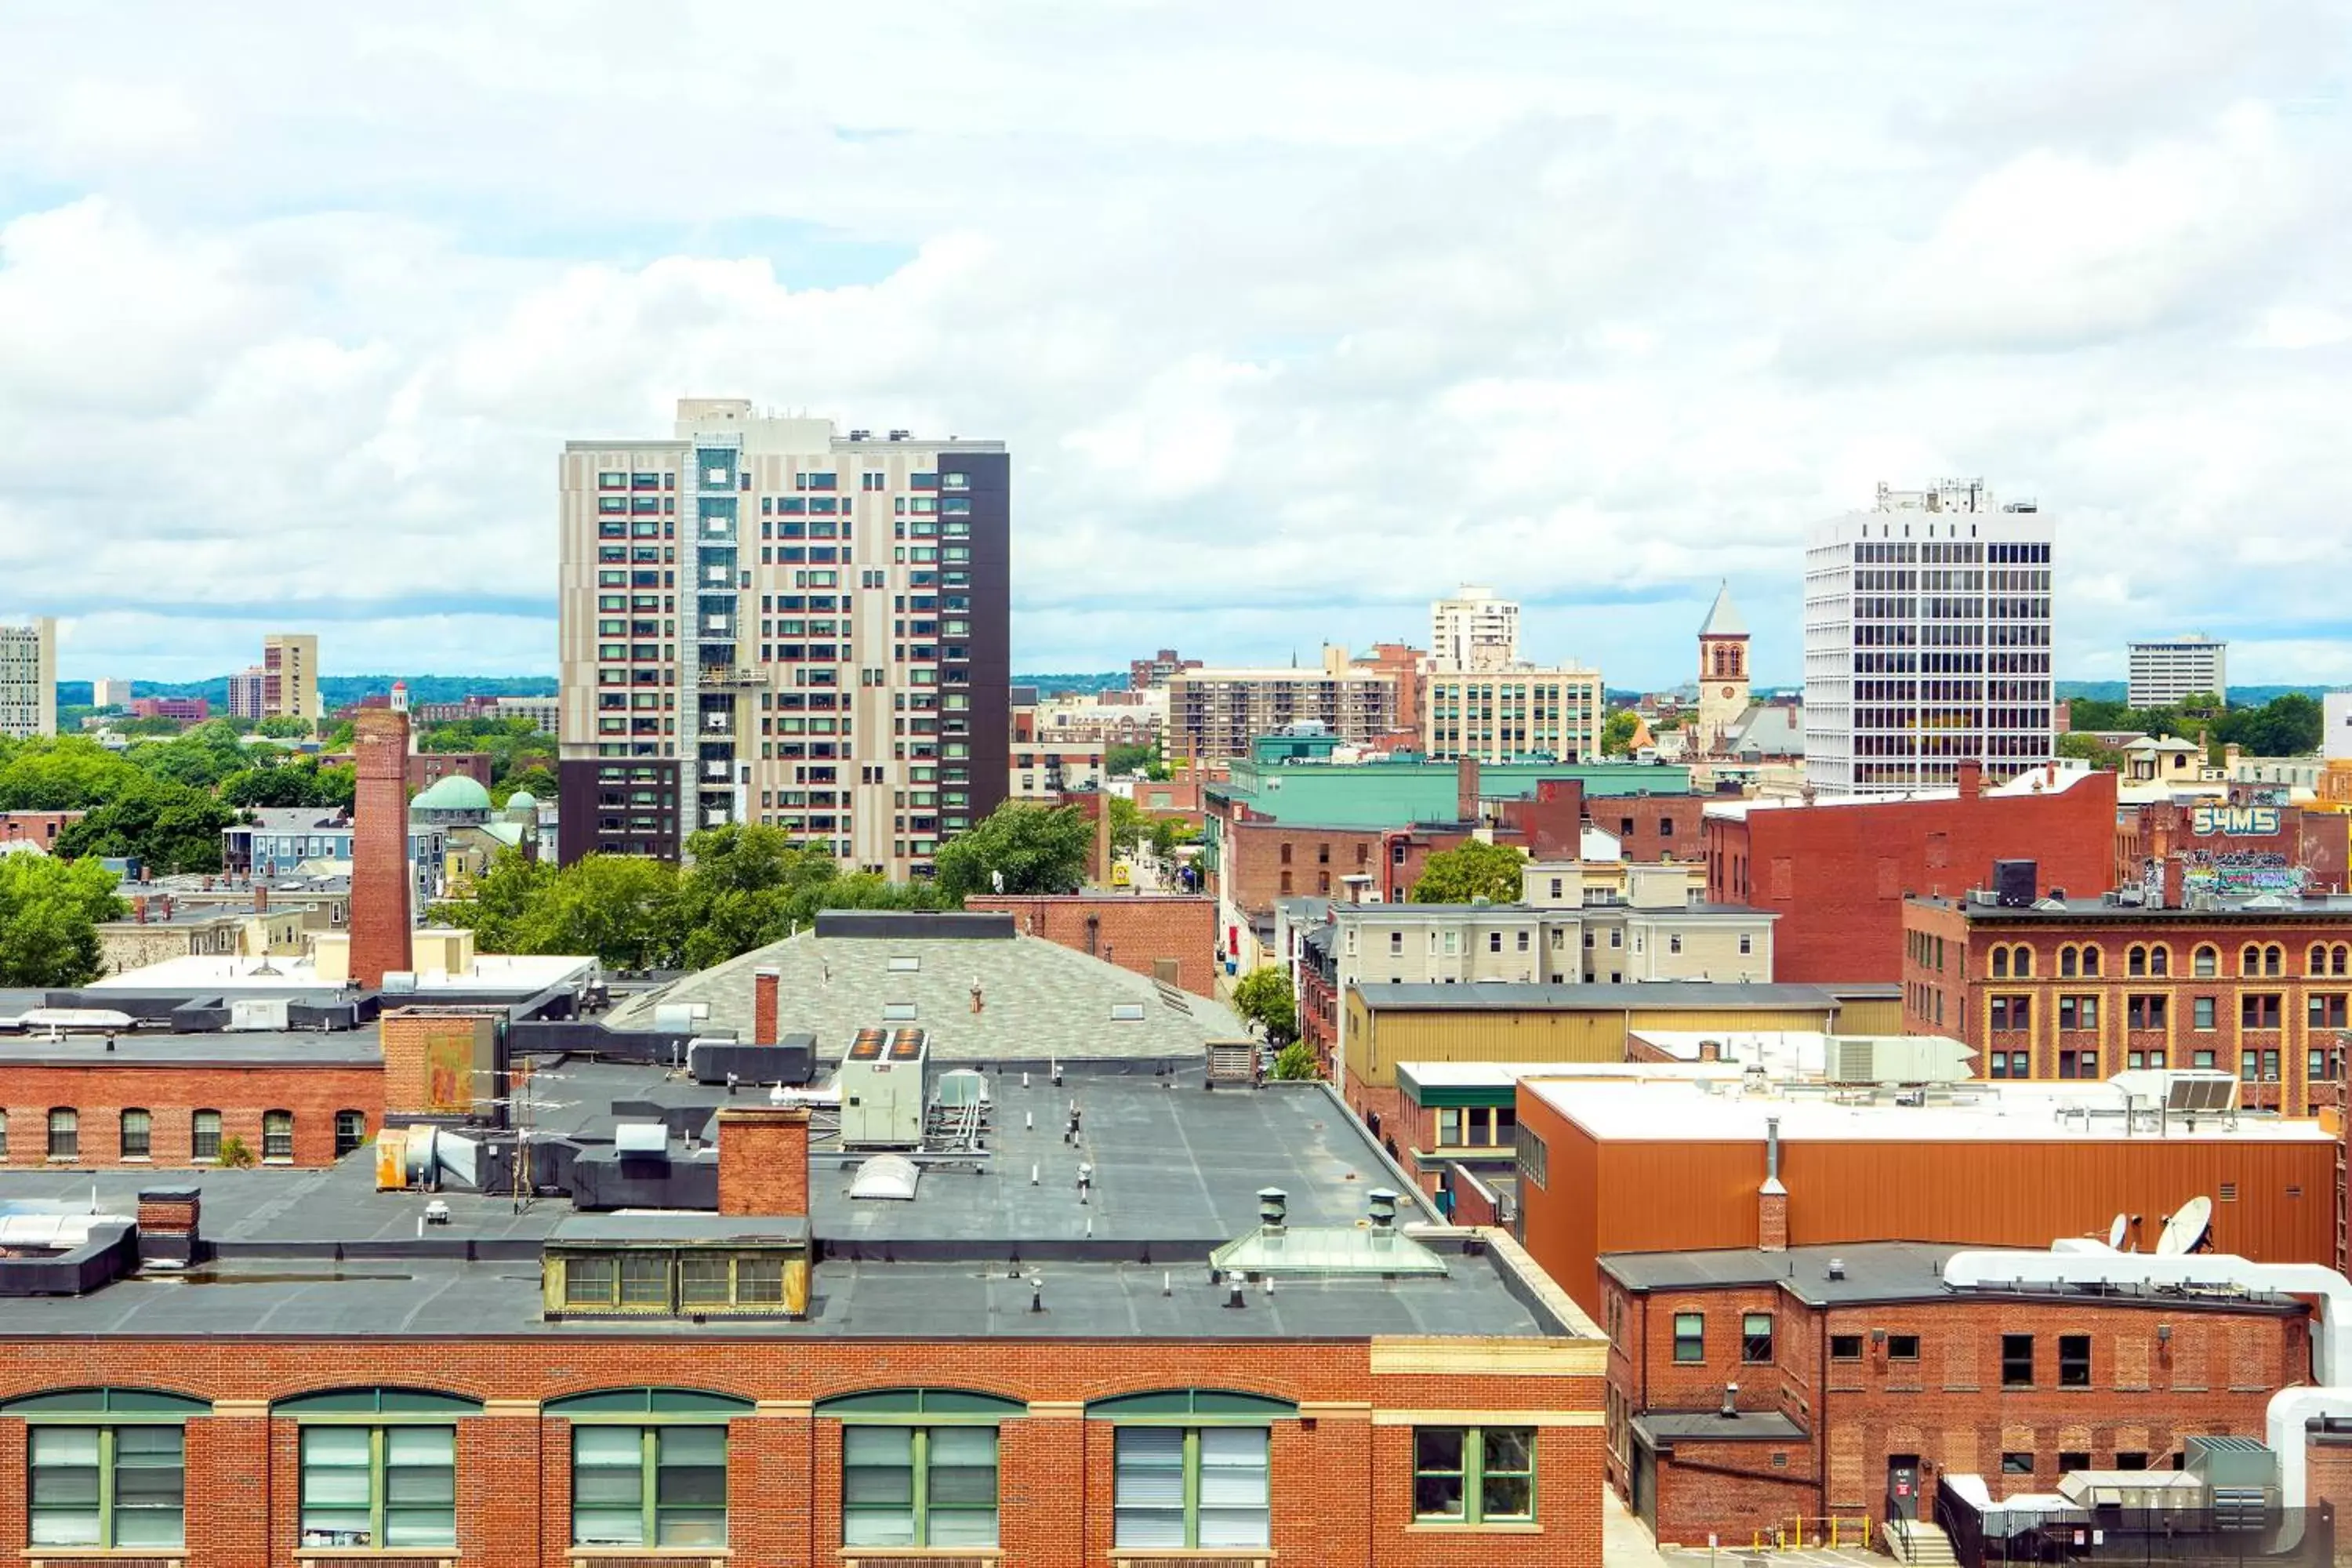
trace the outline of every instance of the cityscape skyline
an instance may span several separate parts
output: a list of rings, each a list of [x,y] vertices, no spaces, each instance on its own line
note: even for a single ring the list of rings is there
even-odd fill
[[[929,16],[957,67],[875,59],[855,21],[747,18],[713,51],[688,28],[644,42],[625,89],[703,105],[696,118],[612,116],[598,45],[493,15],[382,27],[297,12],[285,37],[228,52],[184,13],[148,11],[97,73],[75,69],[71,17],[26,17],[1,76],[0,132],[26,154],[0,185],[0,331],[13,370],[0,402],[0,561],[14,614],[57,614],[68,675],[214,673],[277,624],[319,627],[337,669],[413,667],[416,649],[465,648],[484,674],[551,668],[556,616],[544,475],[568,433],[655,425],[677,396],[738,390],[781,407],[940,437],[985,428],[1015,452],[1014,661],[1025,668],[1114,668],[1149,640],[1246,664],[1412,635],[1433,593],[1490,582],[1526,605],[1528,656],[1664,681],[1722,576],[1757,629],[1756,678],[1794,683],[1802,534],[1890,482],[1986,473],[2063,515],[2082,575],[2057,605],[2061,673],[2120,679],[2129,637],[2191,626],[2230,640],[2240,681],[2352,680],[2352,641],[2325,587],[2347,548],[2330,510],[2345,465],[2327,416],[2352,336],[2326,168],[2347,138],[2322,8],[2248,18],[2198,9],[2145,34],[2126,6],[1975,19],[1839,11],[1831,51],[1802,27],[1717,36],[1659,17],[1473,31],[1432,57],[1401,9],[1249,18],[1255,78],[1206,71],[1196,21],[1142,8],[1102,34],[1049,12],[999,29]],[[541,58],[526,100],[473,61]],[[814,48],[841,58],[816,81],[793,67]]]

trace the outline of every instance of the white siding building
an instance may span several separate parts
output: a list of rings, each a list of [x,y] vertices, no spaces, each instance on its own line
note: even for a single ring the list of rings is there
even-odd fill
[[[1919,491],[1896,491],[1882,482],[1874,510],[1848,514],[1812,530],[1805,569],[1805,743],[1807,784],[1830,795],[1871,794],[1955,784],[1960,761],[1978,759],[1991,780],[2006,779],[2054,755],[2052,650],[2054,523],[2028,500],[1998,505],[1982,479],[1956,479]]]
[[[1518,663],[1518,603],[1499,598],[1487,587],[1465,584],[1454,597],[1432,602],[1431,668],[1440,671],[1506,669]]]

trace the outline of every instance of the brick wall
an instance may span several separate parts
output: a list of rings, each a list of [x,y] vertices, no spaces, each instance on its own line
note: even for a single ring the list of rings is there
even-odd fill
[[[723,1342],[678,1334],[478,1340],[19,1342],[0,1346],[0,1397],[60,1386],[124,1385],[182,1392],[226,1403],[187,1426],[188,1529],[187,1568],[292,1568],[299,1523],[299,1423],[268,1415],[267,1402],[300,1392],[371,1384],[444,1390],[488,1401],[483,1414],[457,1419],[458,1550],[414,1553],[426,1562],[449,1554],[483,1568],[562,1568],[569,1553],[569,1424],[540,1405],[567,1393],[650,1385],[712,1390],[761,1403],[729,1425],[730,1557],[738,1563],[838,1565],[841,1562],[841,1426],[808,1405],[834,1394],[906,1386],[971,1387],[1032,1402],[1000,1428],[1001,1557],[1024,1568],[1090,1568],[1111,1561],[1114,1424],[1083,1417],[1083,1402],[1120,1394],[1192,1386],[1255,1392],[1299,1402],[1298,1417],[1272,1421],[1273,1557],[1281,1563],[1349,1563],[1373,1568],[1464,1568],[1502,1561],[1535,1568],[1600,1568],[1600,1445],[1598,1377],[1375,1372],[1364,1342],[911,1341],[727,1337]],[[1485,1411],[1561,1412],[1568,1419],[1538,1420],[1537,1524],[1481,1532],[1413,1524],[1410,1424],[1375,1423],[1380,1413]],[[0,1562],[19,1561],[25,1539],[26,1422],[0,1418]]]
[[[64,829],[83,816],[85,812],[73,811],[18,811],[0,812],[0,842],[30,842],[46,848],[52,847]]]
[[[1643,795],[1596,797],[1587,802],[1587,816],[1594,826],[1621,837],[1624,860],[1649,863],[1669,860],[1696,861],[1706,852],[1702,822],[1703,808],[1712,796],[1704,795]]]
[[[1225,826],[1218,883],[1226,900],[1250,915],[1269,915],[1277,896],[1339,895],[1344,876],[1359,873],[1385,877],[1380,830],[1299,826],[1273,822],[1232,822]]]
[[[363,710],[355,716],[355,789],[350,963],[352,978],[362,987],[379,987],[386,972],[406,972],[412,969],[406,789],[407,716],[386,710]]]
[[[373,1065],[327,1065],[291,1060],[261,1065],[10,1065],[0,1076],[6,1117],[6,1166],[77,1169],[121,1168],[121,1111],[133,1107],[150,1111],[150,1156],[126,1163],[133,1169],[186,1167],[192,1163],[193,1112],[200,1108],[221,1112],[224,1139],[236,1136],[259,1158],[265,1110],[288,1110],[294,1118],[293,1164],[320,1167],[332,1163],[334,1113],[346,1110],[361,1111],[372,1137],[383,1121],[383,1073]],[[47,1154],[49,1111],[59,1107],[78,1111],[79,1158],[53,1163]]]
[[[2107,889],[2113,870],[2116,799],[2115,775],[2100,772],[2053,794],[1848,805],[1750,808],[1744,817],[1706,817],[1704,837],[1710,900],[1748,904],[1780,914],[1773,935],[1774,981],[1787,983],[1893,982],[1903,977],[1902,901],[1906,893],[1958,895],[1990,883],[1990,866],[1996,858],[2036,859],[2042,888],[2063,887],[2073,896],[2094,896]]]
[[[729,1107],[718,1112],[718,1211],[724,1215],[806,1216],[809,1212],[809,1116],[805,1108]]]
[[[1178,987],[1193,994],[1211,995],[1214,982],[1217,933],[1214,900],[1205,897],[1146,895],[1076,895],[1066,896],[990,896],[967,899],[966,910],[1012,913],[1020,931],[1084,952],[1150,978],[1161,960],[1175,962]]]
[[[452,1117],[470,1115],[481,1101],[497,1100],[503,1091],[493,1077],[480,1076],[480,1069],[497,1067],[492,1043],[484,1037],[502,1015],[492,1010],[399,1009],[382,1015],[380,1028],[383,1059],[382,1089],[384,1109],[397,1115]]]

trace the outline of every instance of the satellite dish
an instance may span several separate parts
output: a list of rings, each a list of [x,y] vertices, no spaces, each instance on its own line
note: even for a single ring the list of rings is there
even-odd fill
[[[2210,1198],[2200,1195],[2190,1199],[2166,1221],[2155,1248],[2158,1255],[2177,1256],[2194,1252],[2204,1243],[2210,1231],[2212,1205]]]
[[[2121,1250],[2128,1231],[2129,1218],[2127,1213],[2118,1213],[2112,1220],[2107,1235],[2107,1244],[2111,1249]]]

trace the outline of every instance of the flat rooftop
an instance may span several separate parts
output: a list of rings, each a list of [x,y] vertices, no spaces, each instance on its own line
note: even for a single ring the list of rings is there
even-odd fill
[[[1731,1081],[1742,1078],[1743,1069],[1738,1062],[1685,1063],[1631,1062],[1497,1062],[1494,1061],[1398,1062],[1395,1070],[1398,1086],[1406,1095],[1423,1104],[1447,1103],[1445,1095],[1481,1090],[1507,1093],[1524,1079],[1554,1078],[1606,1080],[1688,1080],[1696,1078]]]
[[[109,1037],[102,1033],[72,1033],[55,1039],[44,1033],[0,1034],[0,1067],[158,1068],[299,1066],[376,1067],[382,1064],[381,1041],[373,1025],[355,1030],[230,1030],[189,1034],[163,1034],[123,1027],[109,1050]]]
[[[1780,1008],[1829,1011],[1852,1000],[1891,1000],[1900,997],[1899,984],[1869,983],[1831,987],[1808,984],[1693,981],[1664,981],[1621,984],[1480,982],[1466,984],[1423,983],[1365,983],[1352,988],[1372,1010],[1502,1010],[1620,1011],[1655,1008],[1681,1010]]]
[[[1825,1306],[1965,1299],[2033,1300],[2046,1303],[2053,1289],[2006,1290],[1985,1289],[1956,1289],[1943,1282],[1944,1262],[1958,1251],[2021,1250],[1900,1240],[1794,1247],[1776,1253],[1747,1248],[1604,1255],[1597,1263],[1601,1274],[1637,1292],[1779,1285],[1806,1305]],[[2147,1298],[2171,1310],[2206,1305],[2242,1310],[2251,1304],[2286,1311],[2299,1310],[2293,1299],[2265,1294],[2201,1297],[2194,1293],[2167,1292]],[[2119,1287],[2106,1287],[2096,1293],[2103,1305],[2127,1302],[2134,1298]],[[2022,1248],[2020,1256],[2047,1256]],[[1833,1261],[1841,1277],[1831,1278]]]
[[[309,992],[335,994],[349,988],[320,977],[313,961],[308,956],[186,955],[100,978],[83,989],[217,994],[226,991],[262,994]],[[592,978],[600,967],[593,957],[562,955],[478,955],[474,971],[458,976],[435,972],[415,976],[415,995],[428,999],[436,993],[461,994],[469,997],[504,994],[520,1000],[561,985]],[[387,993],[387,1005],[399,1005],[403,996]]]
[[[1876,1098],[1865,1103],[1834,1099],[1826,1089],[1761,1094],[1715,1092],[1703,1084],[1682,1081],[1582,1082],[1557,1079],[1526,1080],[1525,1089],[1598,1139],[1631,1142],[1764,1142],[1768,1119],[1777,1119],[1783,1142],[2148,1142],[2158,1136],[2146,1126],[2128,1126],[2121,1091],[2104,1083],[1969,1083],[1960,1094],[1910,1107]],[[2316,1121],[2206,1113],[2191,1119],[2175,1112],[2161,1136],[2174,1141],[2333,1142]]]
[[[2238,919],[2252,923],[2273,923],[2302,917],[2322,918],[2339,925],[2352,911],[2352,894],[2296,895],[2256,894],[2239,897],[2215,897],[2207,908],[2168,908],[2147,903],[2118,904],[2099,897],[2042,898],[2028,907],[2009,907],[1976,901],[1915,895],[1906,901],[1934,909],[1964,910],[1971,924],[2028,923],[2040,921],[2107,921],[2133,926],[2153,921],[2208,922]]]
[[[812,1151],[810,1227],[819,1249],[808,1322],[544,1322],[538,1251],[551,1236],[699,1239],[763,1223],[688,1210],[576,1214],[567,1200],[466,1193],[377,1192],[368,1150],[325,1168],[226,1171],[0,1171],[0,1213],[134,1214],[142,1187],[194,1185],[202,1195],[201,1232],[221,1256],[185,1278],[123,1279],[79,1299],[0,1300],[0,1339],[14,1334],[620,1335],[987,1337],[1358,1337],[1375,1334],[1541,1335],[1559,1332],[1560,1310],[1541,1305],[1505,1238],[1465,1248],[1323,1084],[1204,1090],[1198,1064],[1182,1079],[1139,1072],[1071,1072],[1058,1089],[1042,1073],[989,1074],[995,1131],[982,1168],[929,1167],[910,1201],[850,1199],[847,1185],[864,1156]],[[1208,1251],[1256,1228],[1258,1189],[1284,1188],[1291,1227],[1362,1227],[1375,1187],[1400,1194],[1399,1224],[1427,1228],[1449,1271],[1444,1278],[1292,1277],[1248,1287],[1243,1310],[1208,1282]],[[572,1107],[539,1123],[610,1133],[614,1099],[719,1108],[730,1097],[646,1067],[573,1061],[551,1069],[551,1090]],[[450,1207],[450,1222],[419,1230],[424,1204],[435,1195]],[[715,1160],[707,1140],[693,1152],[673,1141],[672,1160]],[[1046,1311],[1031,1313],[1032,1274],[1043,1274]],[[1072,1100],[1080,1109],[1079,1142],[1063,1142]],[[1076,1184],[1081,1162],[1093,1167],[1085,1203]],[[745,1091],[734,1103],[764,1105],[766,1096]]]
[[[621,1031],[655,1029],[664,1005],[701,1005],[709,1012],[694,1031],[751,1039],[755,970],[778,970],[780,1029],[816,1035],[820,1055],[837,1056],[860,1028],[880,1025],[919,1026],[929,1034],[934,1058],[962,1063],[1200,1057],[1207,1042],[1246,1037],[1242,1021],[1218,1001],[1168,989],[1112,963],[1027,934],[993,938],[925,934],[944,926],[913,920],[901,934],[836,936],[807,931],[631,998],[606,1016],[607,1027]],[[1137,1017],[1114,1016],[1114,1009],[1140,1010]],[[973,1009],[974,984],[981,989],[982,1007]]]

